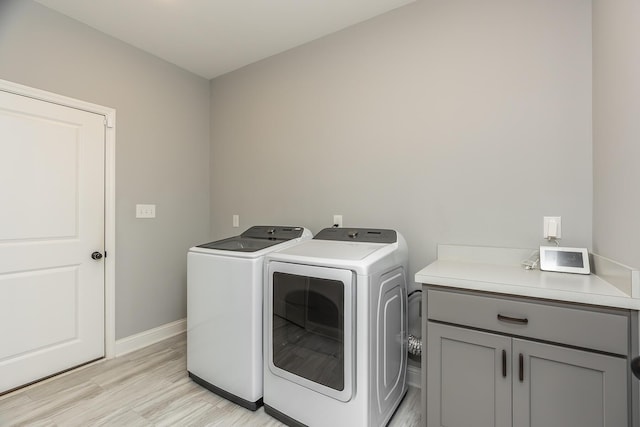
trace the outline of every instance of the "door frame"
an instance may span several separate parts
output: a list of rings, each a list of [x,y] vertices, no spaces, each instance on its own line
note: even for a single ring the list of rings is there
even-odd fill
[[[116,357],[115,320],[115,222],[115,173],[116,111],[112,108],[75,99],[43,90],[34,88],[0,79],[0,91],[7,92],[76,109],[98,114],[104,116],[105,120],[105,179],[104,206],[105,212],[104,249],[108,256],[103,258],[105,267],[104,278],[105,305],[104,309],[105,315],[104,323],[105,349],[105,358],[110,359]]]

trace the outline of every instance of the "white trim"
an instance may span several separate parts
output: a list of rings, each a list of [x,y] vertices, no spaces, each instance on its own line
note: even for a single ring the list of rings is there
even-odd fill
[[[0,90],[49,102],[64,106],[73,108],[102,115],[106,118],[111,114],[115,118],[115,109],[108,107],[83,101],[58,94],[0,79]]]
[[[0,79],[0,90],[15,94],[102,115],[113,125],[105,127],[105,226],[104,249],[108,255],[104,260],[105,266],[105,358],[111,358],[115,357],[115,235],[115,148],[116,140],[115,117],[116,113],[115,109],[71,98],[46,91],[26,86]]]
[[[186,319],[181,319],[137,334],[115,341],[115,358],[156,343],[182,333],[186,331],[187,322]]]
[[[115,329],[115,308],[116,246],[115,236],[116,224],[116,181],[115,174],[116,152],[116,132],[115,121],[116,113],[114,109],[106,113],[107,121],[110,118],[112,126],[105,126],[105,247],[106,257],[104,258],[105,262],[105,357],[108,359],[115,357],[115,344],[116,340]]]
[[[407,370],[407,384],[412,387],[420,389],[422,384],[421,373],[422,372],[420,366],[408,365]]]

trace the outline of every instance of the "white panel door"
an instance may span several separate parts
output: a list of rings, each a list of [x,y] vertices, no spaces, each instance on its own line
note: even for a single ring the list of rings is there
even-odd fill
[[[104,171],[105,135],[104,116],[22,96],[0,91],[0,393],[104,356],[104,261],[91,259],[94,251],[104,253]]]

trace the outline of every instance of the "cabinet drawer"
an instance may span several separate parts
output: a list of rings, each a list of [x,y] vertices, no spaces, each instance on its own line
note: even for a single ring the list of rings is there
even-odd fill
[[[628,331],[629,319],[626,312],[617,313],[613,311],[593,309],[586,307],[574,307],[568,304],[520,300],[493,296],[429,289],[427,296],[427,319],[530,338],[622,355],[628,355]]]

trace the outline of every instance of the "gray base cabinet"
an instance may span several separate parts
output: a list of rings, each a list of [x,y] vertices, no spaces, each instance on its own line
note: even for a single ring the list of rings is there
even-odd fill
[[[627,395],[627,359],[518,339],[512,339],[512,366],[519,370],[520,359],[522,358],[522,377],[514,371],[513,380],[513,425],[527,427],[546,426],[583,427],[628,426]]]
[[[561,338],[566,322],[568,330],[575,330],[575,319],[598,322],[605,325],[619,325],[610,334],[618,333],[620,325],[628,325],[629,319],[622,310],[618,312],[598,310],[578,313],[570,306],[555,305],[550,313],[547,304],[520,299],[502,299],[498,305],[488,303],[495,297],[470,293],[449,292],[438,289],[427,293],[427,318],[425,323],[427,342],[425,378],[426,390],[426,426],[432,427],[626,427],[630,425],[628,370],[628,358],[621,353],[628,351],[628,344],[614,340],[607,343],[606,330],[585,330],[585,337],[568,336],[565,341],[548,342],[543,335],[549,334]],[[593,341],[593,350],[565,344],[573,340]],[[462,307],[461,324],[452,324],[451,318],[441,319],[437,317],[449,317]],[[478,327],[486,325],[497,318],[496,331]],[[603,335],[602,345],[597,342],[599,334]],[[560,322],[554,327],[550,319]]]
[[[486,427],[511,427],[511,375],[502,376],[502,352],[511,347],[510,338],[498,335],[429,322],[428,327],[428,356],[429,360],[427,374],[427,426]]]

